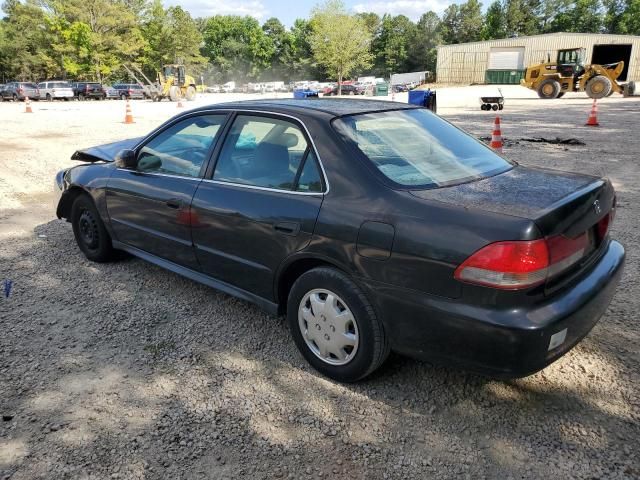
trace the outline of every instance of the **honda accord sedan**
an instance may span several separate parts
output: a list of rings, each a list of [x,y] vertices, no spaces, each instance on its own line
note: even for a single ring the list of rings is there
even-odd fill
[[[414,357],[434,359],[497,377],[518,377],[537,372],[567,352],[591,330],[610,303],[622,272],[625,254],[622,245],[609,237],[609,228],[615,216],[616,196],[609,179],[523,166],[508,160],[426,109],[398,103],[369,100],[282,100],[224,103],[183,112],[143,137],[76,151],[72,158],[83,163],[58,173],[55,182],[59,197],[56,215],[71,222],[78,246],[88,259],[104,263],[118,249],[255,304],[275,315],[285,314],[295,343],[308,362],[327,377],[346,382],[361,380],[381,365],[391,350]]]

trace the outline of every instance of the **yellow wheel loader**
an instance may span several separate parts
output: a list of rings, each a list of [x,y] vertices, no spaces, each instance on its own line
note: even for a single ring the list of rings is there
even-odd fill
[[[614,93],[620,93],[626,96],[633,95],[635,90],[635,82],[621,83],[617,81],[624,68],[624,62],[620,61],[615,63],[603,65],[583,65],[586,52],[584,48],[573,49],[559,50],[556,62],[552,62],[548,54],[547,62],[527,67],[524,77],[521,81],[521,85],[536,91],[539,97],[545,99],[561,98],[566,92],[578,92],[585,91],[590,98],[597,99],[603,98]]]
[[[184,65],[173,64],[171,65],[164,65],[161,71],[157,72],[156,81],[152,82],[142,71],[140,68],[133,64],[129,65],[123,64],[123,66],[127,71],[138,83],[142,85],[145,93],[145,97],[150,98],[154,101],[160,101],[165,98],[169,98],[172,101],[179,101],[183,99],[191,101],[195,99],[196,95],[196,86],[195,79],[191,76],[185,74],[185,69]],[[135,70],[147,83],[141,82],[132,70]]]
[[[191,76],[185,74],[185,69],[184,65],[171,64],[163,66],[162,70],[157,73],[157,78],[158,92],[154,100],[160,101],[167,96],[172,101],[179,101],[183,99],[190,101],[194,100],[196,96],[196,86],[195,79]]]

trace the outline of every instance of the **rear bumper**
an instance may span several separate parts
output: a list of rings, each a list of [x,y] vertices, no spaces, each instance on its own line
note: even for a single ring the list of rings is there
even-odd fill
[[[613,297],[622,274],[625,255],[622,245],[612,240],[599,262],[576,284],[551,298],[545,303],[527,307],[503,309],[464,304],[460,301],[427,295],[416,291],[366,282],[364,284],[380,315],[385,321],[385,327],[394,350],[418,358],[443,360],[448,364],[454,364],[464,368],[498,377],[522,377],[539,371],[569,351],[591,330],[605,311]],[[555,334],[554,340],[565,339],[555,346],[550,343]]]

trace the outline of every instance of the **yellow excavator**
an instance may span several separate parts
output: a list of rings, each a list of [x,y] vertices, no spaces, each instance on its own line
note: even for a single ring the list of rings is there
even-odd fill
[[[603,65],[584,65],[584,60],[586,56],[586,49],[582,48],[559,50],[556,62],[552,62],[549,55],[547,55],[547,62],[527,67],[524,77],[520,83],[524,86],[537,92],[539,97],[545,99],[561,98],[566,92],[586,92],[589,97],[595,99],[601,99],[614,93],[620,93],[626,96],[633,95],[635,91],[635,86],[634,82],[621,83],[616,81],[624,69],[624,62],[620,61],[615,63]]]
[[[152,82],[135,64],[128,65],[123,65],[127,71],[138,83],[142,84],[145,92],[145,96],[155,101],[160,101],[165,98],[169,98],[173,102],[185,99],[189,101],[195,100],[196,95],[196,85],[194,77],[185,74],[185,66],[181,64],[172,64],[164,65],[161,70],[156,73],[156,81]],[[147,83],[142,83],[132,70],[135,70]]]

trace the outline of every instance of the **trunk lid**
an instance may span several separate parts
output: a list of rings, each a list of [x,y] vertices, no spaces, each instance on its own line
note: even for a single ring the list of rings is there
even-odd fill
[[[96,162],[100,161],[113,162],[117,154],[124,149],[131,149],[137,145],[141,141],[143,137],[129,139],[120,141],[101,145],[80,150],[76,150],[70,159],[87,162]]]
[[[554,290],[565,284],[598,257],[598,253],[606,242],[606,230],[615,212],[615,192],[610,182],[605,179],[582,174],[563,172],[547,169],[517,166],[507,172],[488,178],[451,187],[410,192],[415,196],[425,199],[458,205],[468,209],[476,209],[529,219],[535,223],[543,237],[548,239],[559,237],[574,239],[585,235],[588,239],[582,258],[547,280],[547,291]]]

